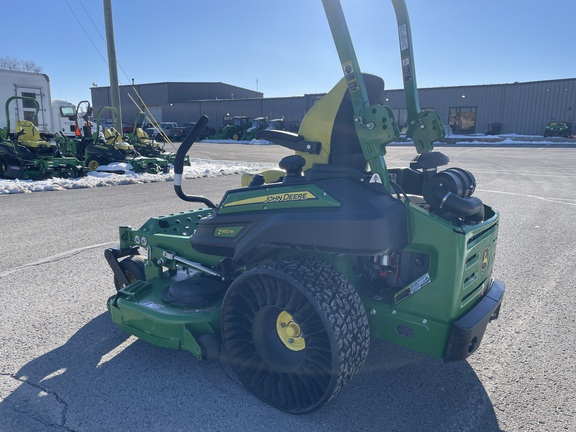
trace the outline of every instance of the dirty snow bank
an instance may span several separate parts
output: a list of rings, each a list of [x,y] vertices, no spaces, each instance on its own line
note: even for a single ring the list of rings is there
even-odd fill
[[[109,169],[117,169],[121,170],[128,169],[124,174],[117,174],[92,171],[85,177],[73,179],[66,179],[56,178],[38,181],[26,180],[0,180],[0,195],[9,194],[54,191],[61,191],[69,189],[87,188],[133,184],[173,181],[174,175],[173,171],[167,174],[157,174],[135,173],[129,170],[130,166],[125,164],[121,165],[108,166]],[[276,164],[217,160],[196,159],[191,158],[192,167],[184,167],[183,178],[188,179],[238,174],[249,171],[254,171],[274,167]]]

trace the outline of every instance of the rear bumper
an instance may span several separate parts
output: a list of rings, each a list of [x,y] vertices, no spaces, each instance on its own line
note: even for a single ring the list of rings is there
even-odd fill
[[[505,284],[499,280],[494,280],[493,284],[479,303],[465,315],[453,324],[444,358],[445,362],[464,360],[474,352],[480,345],[484,333],[489,322],[498,318],[500,308],[505,290]]]

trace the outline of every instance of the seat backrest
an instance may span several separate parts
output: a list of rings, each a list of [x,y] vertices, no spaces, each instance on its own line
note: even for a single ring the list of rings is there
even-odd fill
[[[150,139],[147,133],[141,128],[136,128],[136,135],[138,139],[141,144],[147,144],[150,140]]]
[[[124,141],[122,136],[118,133],[114,127],[108,127],[104,129],[104,135],[107,145],[113,145],[116,149],[124,151],[134,151],[134,146]]]
[[[22,131],[25,132],[18,137],[18,142],[31,147],[37,147],[37,142],[41,141],[40,133],[35,125],[31,121],[25,120],[20,120],[16,122],[15,132],[18,133]]]
[[[109,145],[122,142],[122,138],[120,134],[117,132],[115,128],[111,127],[105,127],[103,133],[104,131],[104,136],[106,140],[107,144],[109,144]]]
[[[355,129],[353,107],[345,78],[342,78],[325,96],[308,110],[301,123],[298,134],[304,137],[306,141],[321,143],[321,152],[317,155],[296,152],[306,159],[304,170],[311,168],[314,163],[331,164],[352,168],[363,172],[366,168],[366,162]],[[365,84],[370,104],[384,104],[384,81],[379,77],[368,74],[363,74]]]

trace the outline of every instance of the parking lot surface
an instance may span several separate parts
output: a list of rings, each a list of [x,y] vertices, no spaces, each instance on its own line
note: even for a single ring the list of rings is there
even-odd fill
[[[0,196],[1,243],[0,263],[0,431],[268,431],[277,429],[311,431],[576,431],[575,396],[576,364],[574,360],[576,300],[572,283],[576,269],[576,231],[573,227],[576,210],[576,149],[543,147],[501,148],[470,146],[437,148],[451,158],[451,165],[470,170],[477,177],[477,196],[502,213],[494,275],[506,283],[507,289],[499,319],[489,325],[480,349],[465,362],[447,363],[373,339],[368,360],[359,375],[330,403],[314,414],[300,416],[288,415],[262,403],[244,390],[224,363],[198,363],[190,353],[155,347],[124,333],[112,323],[106,310],[106,299],[114,293],[112,274],[102,255],[105,248],[117,243],[119,225],[139,226],[150,217],[191,208],[174,195],[171,182]],[[273,146],[202,145],[193,147],[193,156],[270,162],[290,153]],[[218,202],[226,190],[240,186],[240,175],[186,181],[184,189]],[[407,165],[415,153],[409,146],[390,146],[386,158],[388,165]]]

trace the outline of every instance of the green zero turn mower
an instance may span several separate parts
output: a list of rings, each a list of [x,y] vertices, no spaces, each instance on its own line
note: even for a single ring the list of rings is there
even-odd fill
[[[115,162],[132,164],[134,172],[141,173],[145,172],[150,174],[167,173],[171,170],[167,159],[157,157],[143,157],[135,149],[133,145],[124,141],[120,133],[113,127],[101,127],[101,113],[105,110],[111,110],[113,117],[117,116],[117,108],[104,106],[98,110],[96,130],[93,134],[90,120],[93,110],[88,101],[81,101],[76,108],[76,112],[72,119],[76,121],[77,136],[73,138],[57,135],[56,140],[63,153],[76,157],[83,161],[89,171],[94,171],[101,167]],[[86,106],[85,115],[81,116],[84,121],[81,129],[78,124],[80,106]],[[108,172],[121,173],[125,171],[113,168]],[[100,171],[106,171],[102,167]]]
[[[182,188],[183,157],[209,119],[203,115],[176,153],[174,189],[183,201],[203,204],[205,208],[151,218],[138,229],[120,226],[120,246],[104,251],[113,272],[117,293],[107,301],[112,320],[125,331],[157,346],[190,351],[197,359],[227,361],[247,389],[266,403],[291,413],[311,413],[332,399],[359,371],[367,356],[371,337],[381,338],[448,361],[464,360],[478,349],[489,321],[498,317],[505,285],[492,277],[499,222],[498,213],[473,195],[476,181],[471,173],[461,168],[437,169],[449,162],[447,156],[433,150],[433,142],[445,134],[439,114],[431,110],[419,110],[410,28],[404,0],[393,0],[398,22],[404,82],[409,109],[409,131],[418,153],[408,168],[388,168],[385,163],[386,144],[398,138],[399,131],[390,108],[382,105],[384,86],[381,78],[361,73],[338,0],[322,0],[344,71],[344,78],[308,111],[297,134],[284,131],[261,131],[259,137],[295,150],[296,154],[280,160],[280,169],[243,176],[244,186],[228,191],[218,204],[205,197],[186,194]]]
[[[74,178],[86,175],[86,170],[77,158],[63,156],[57,145],[51,142],[48,137],[40,133],[34,122],[37,118],[40,106],[36,99],[28,97],[12,96],[5,102],[6,120],[6,127],[0,130],[0,178],[39,180],[55,177],[66,178]],[[35,109],[32,120],[17,120],[15,127],[15,131],[11,134],[9,107],[10,103],[19,100],[33,104]]]
[[[164,142],[159,142],[152,138],[144,131],[143,126],[146,122],[147,117],[144,112],[139,112],[135,119],[132,131],[124,135],[124,141],[134,146],[135,150],[141,155],[147,157],[157,157],[165,160],[169,163],[173,164],[176,156],[176,153],[166,151]],[[191,166],[190,160],[188,155],[185,155],[184,165]]]

